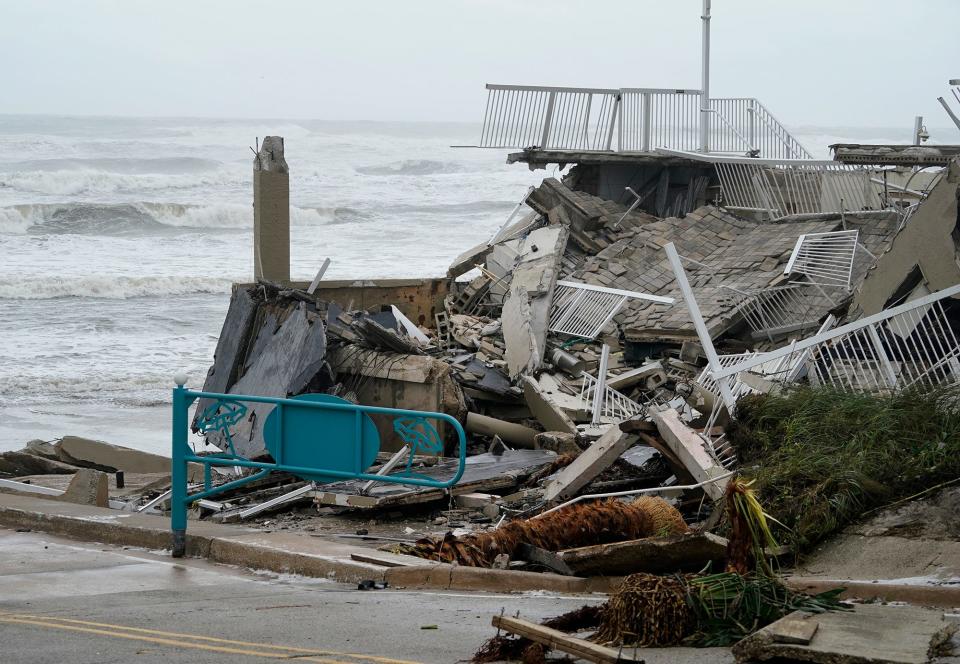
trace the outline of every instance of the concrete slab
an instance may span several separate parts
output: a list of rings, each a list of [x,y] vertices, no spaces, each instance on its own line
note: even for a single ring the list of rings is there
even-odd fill
[[[929,661],[928,653],[939,632],[950,625],[943,619],[943,611],[904,606],[876,605],[859,605],[851,612],[828,612],[814,617],[819,626],[809,645],[775,642],[776,622],[737,643],[732,649],[738,662],[778,659],[836,664],[924,664]],[[805,616],[802,612],[795,612],[786,617],[796,619]]]

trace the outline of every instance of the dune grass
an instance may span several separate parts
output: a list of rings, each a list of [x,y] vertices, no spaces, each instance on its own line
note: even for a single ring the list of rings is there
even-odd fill
[[[873,508],[907,497],[960,476],[960,410],[954,389],[933,392],[907,391],[889,395],[851,394],[823,388],[801,388],[782,395],[757,395],[745,397],[738,402],[738,418],[729,428],[730,438],[737,450],[743,475],[753,480],[765,510],[787,528],[776,535],[800,554]]]

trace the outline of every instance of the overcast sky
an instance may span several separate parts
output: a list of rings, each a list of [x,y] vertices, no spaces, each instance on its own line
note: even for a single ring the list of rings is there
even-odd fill
[[[240,0],[88,1],[0,0],[1,113],[314,118],[322,119],[480,121],[483,111],[485,82],[604,87],[700,87],[700,0],[336,0],[274,0],[254,3]],[[931,127],[951,125],[935,98],[948,93],[948,78],[960,78],[960,0],[713,0],[712,96],[756,96],[788,125],[912,126],[913,116],[923,114]]]

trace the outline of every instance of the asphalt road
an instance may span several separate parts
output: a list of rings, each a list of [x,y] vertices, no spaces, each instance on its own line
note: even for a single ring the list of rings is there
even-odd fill
[[[401,590],[357,591],[356,586],[315,579],[260,574],[192,559],[175,561],[164,554],[61,539],[42,534],[0,530],[0,661],[5,663],[96,664],[112,663],[163,664],[209,662],[241,663],[273,659],[350,664],[450,663],[469,659],[480,644],[495,633],[489,620],[501,610],[537,621],[605,598],[598,596],[573,597],[542,594],[492,594]]]

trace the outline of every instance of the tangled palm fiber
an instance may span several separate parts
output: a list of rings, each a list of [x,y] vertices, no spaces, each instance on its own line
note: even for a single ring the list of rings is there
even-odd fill
[[[695,630],[694,614],[687,601],[687,590],[684,580],[676,576],[660,576],[644,573],[628,575],[621,585],[604,606],[600,627],[591,640],[601,643],[616,646],[629,645],[643,647],[677,645]]]
[[[489,567],[498,554],[506,554],[513,559],[520,544],[528,544],[550,551],[650,537],[685,533],[689,530],[679,511],[659,497],[645,496],[628,503],[613,499],[588,503],[575,504],[540,517],[511,522],[493,531],[456,537],[449,533],[441,539],[423,538],[405,552],[419,557],[446,562],[455,562],[466,566]]]
[[[520,659],[525,664],[540,664],[545,661],[547,648],[526,638],[498,635],[485,642],[475,654],[471,661],[476,664]],[[543,626],[567,633],[572,633],[595,627],[600,623],[603,605],[586,605],[580,608],[541,622]]]
[[[768,520],[773,520],[764,511],[752,487],[753,482],[737,477],[728,482],[725,492],[725,507],[730,526],[730,536],[728,541],[726,571],[745,575],[753,571],[770,576],[774,574],[764,548],[776,548],[777,544],[772,534]]]

